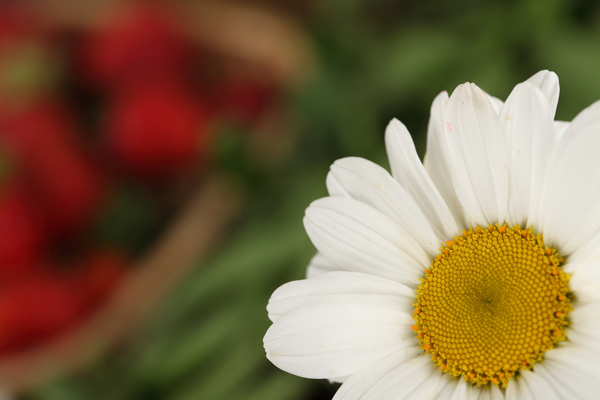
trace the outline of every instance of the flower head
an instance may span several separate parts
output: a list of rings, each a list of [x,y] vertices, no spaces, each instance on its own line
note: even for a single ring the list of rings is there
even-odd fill
[[[287,283],[274,292],[267,307],[273,324],[263,339],[268,358],[279,368],[299,376],[343,382],[334,399],[594,399],[600,391],[600,206],[600,156],[600,101],[582,111],[571,123],[553,121],[559,94],[558,78],[553,72],[542,71],[515,87],[504,104],[470,83],[460,85],[449,98],[445,91],[433,101],[428,131],[427,156],[421,165],[406,127],[394,119],[386,130],[386,144],[392,173],[362,158],[348,158],[335,161],[327,178],[329,197],[315,201],[306,211],[305,228],[318,252],[308,267],[306,280]]]

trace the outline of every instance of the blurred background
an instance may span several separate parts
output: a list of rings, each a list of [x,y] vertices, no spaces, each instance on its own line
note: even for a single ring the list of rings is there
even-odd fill
[[[421,158],[424,153],[430,103],[438,93],[468,80],[504,100],[514,85],[542,69],[555,70],[562,83],[557,119],[569,120],[600,96],[600,4],[592,0],[458,1],[316,0],[208,0],[186,1],[49,0],[7,1],[0,1],[0,400],[148,400],[161,399],[184,400],[314,400],[331,398],[338,386],[292,376],[275,368],[265,358],[261,339],[270,325],[265,308],[271,293],[284,282],[304,278],[306,265],[315,251],[303,229],[302,216],[310,201],[326,195],[325,180],[329,165],[340,156],[363,156],[388,167],[383,143],[384,127],[395,116],[409,127]]]

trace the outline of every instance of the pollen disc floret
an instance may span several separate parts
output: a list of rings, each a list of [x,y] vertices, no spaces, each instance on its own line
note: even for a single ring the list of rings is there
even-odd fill
[[[522,231],[518,225],[513,229],[506,226],[490,225],[487,229],[479,227],[467,231],[444,244],[439,255],[433,261],[431,267],[425,270],[425,277],[418,288],[415,316],[417,322],[414,326],[422,347],[430,353],[441,370],[454,376],[462,375],[468,381],[480,385],[491,383],[505,387],[512,376],[522,369],[532,369],[535,362],[542,360],[543,353],[565,338],[566,317],[571,308],[568,291],[569,275],[561,270],[560,264],[563,260],[555,250],[544,246],[542,234],[534,235],[532,229]]]

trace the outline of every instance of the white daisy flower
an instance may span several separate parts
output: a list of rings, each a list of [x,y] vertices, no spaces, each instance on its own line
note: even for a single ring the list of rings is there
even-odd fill
[[[560,91],[556,74],[544,70],[515,87],[504,104],[470,83],[460,85],[449,98],[445,91],[433,101],[428,131],[427,155],[423,166],[420,161],[404,124],[394,119],[386,129],[386,142],[392,173],[362,158],[346,158],[334,162],[326,181],[330,196],[313,202],[306,211],[305,227],[318,252],[308,267],[308,279],[285,284],[274,292],[267,308],[273,324],[263,338],[268,359],[283,370],[306,378],[323,378],[342,383],[335,400],[428,399],[600,399],[600,101],[585,109],[570,123],[553,121]]]

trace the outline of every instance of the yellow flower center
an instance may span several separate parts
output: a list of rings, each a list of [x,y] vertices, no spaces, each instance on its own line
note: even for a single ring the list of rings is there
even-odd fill
[[[568,288],[569,275],[562,271],[560,264],[563,260],[555,250],[544,246],[541,234],[534,235],[532,229],[522,231],[518,225],[513,229],[506,226],[490,226],[486,229],[480,227],[467,231],[442,245],[441,253],[433,261],[431,267],[425,270],[425,277],[418,288],[414,316],[417,322],[412,328],[417,332],[422,348],[431,354],[435,363],[441,370],[454,376],[463,376],[466,380],[478,385],[485,385],[489,382],[505,387],[511,377],[523,369],[531,369],[536,361],[541,361],[543,353],[565,338],[566,315],[571,309]]]

